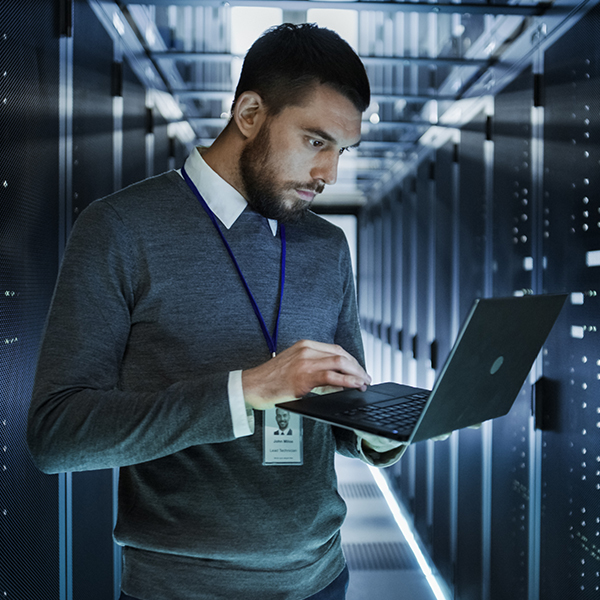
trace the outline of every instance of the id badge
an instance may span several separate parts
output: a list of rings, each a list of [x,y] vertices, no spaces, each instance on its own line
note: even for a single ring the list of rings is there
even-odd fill
[[[280,408],[275,408],[264,411],[263,434],[263,465],[270,466],[277,465],[284,466],[303,465],[303,447],[302,416]]]

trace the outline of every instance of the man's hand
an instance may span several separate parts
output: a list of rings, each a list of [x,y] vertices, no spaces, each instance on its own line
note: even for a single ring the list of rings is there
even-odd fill
[[[264,364],[242,372],[242,382],[245,402],[254,409],[263,410],[274,407],[275,403],[288,401],[304,396],[316,387],[325,386],[360,389],[364,391],[371,380],[369,376],[354,358],[339,346],[306,340],[301,340]]]

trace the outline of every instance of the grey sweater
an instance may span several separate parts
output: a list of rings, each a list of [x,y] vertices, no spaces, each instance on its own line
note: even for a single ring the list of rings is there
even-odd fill
[[[303,466],[262,466],[262,413],[255,411],[255,435],[234,439],[227,390],[228,372],[264,363],[270,357],[263,335],[234,267],[208,217],[180,177],[172,172],[139,183],[90,205],[78,219],[66,250],[41,349],[29,420],[28,441],[35,463],[46,473],[120,467],[119,512],[114,537],[124,548],[123,588],[129,595],[150,600],[232,600],[301,600],[326,586],[343,568],[339,531],[346,508],[335,487],[334,452],[358,457],[355,435],[305,418]],[[339,344],[363,362],[349,252],[342,231],[311,213],[301,223],[287,227],[287,258],[285,291],[279,329],[279,352],[302,338]],[[279,291],[280,239],[272,235],[265,219],[247,208],[226,234],[271,331],[275,322]]]

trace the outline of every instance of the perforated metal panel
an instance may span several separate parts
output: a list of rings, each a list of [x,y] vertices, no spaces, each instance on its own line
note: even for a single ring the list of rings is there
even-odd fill
[[[382,349],[383,293],[383,249],[382,245],[383,219],[383,213],[381,204],[372,208],[372,229],[373,241],[371,257],[372,261],[371,267],[373,283],[372,290],[372,310],[371,308],[373,322],[372,331],[372,346],[373,350],[372,354],[375,359],[370,366],[371,373],[375,381],[380,381],[384,379],[382,366]]]
[[[416,203],[415,226],[417,258],[416,269],[417,301],[417,341],[416,345],[417,357],[417,384],[423,387],[429,387],[431,383],[430,374],[430,345],[433,340],[434,330],[434,308],[433,304],[435,289],[435,280],[433,276],[435,269],[434,237],[435,217],[435,164],[430,160],[425,160],[420,165],[417,172],[416,189]]]
[[[73,22],[73,181],[73,221],[89,203],[114,191],[113,146],[113,66],[114,58],[112,41],[93,13],[86,1],[80,0],[75,3]]]
[[[393,368],[393,376],[396,381],[402,376],[402,347],[401,334],[403,326],[403,291],[401,285],[403,275],[403,239],[402,228],[403,208],[399,190],[394,190],[390,195],[391,210],[390,217],[392,221],[391,228],[392,241],[391,256],[392,260],[391,271],[391,312],[392,328],[390,334],[391,345],[394,349]]]
[[[495,99],[494,130],[494,195],[493,284],[494,296],[509,296],[518,291],[525,292],[533,287],[532,276],[534,268],[532,246],[533,199],[532,162],[532,136],[531,115],[533,103],[533,77],[531,69],[527,69]],[[491,583],[491,597],[500,600],[511,598],[515,600],[527,598],[528,593],[530,482],[530,444],[529,417],[531,413],[531,387],[527,383],[521,391],[509,415],[493,422],[493,436]]]
[[[429,545],[431,541],[431,531],[429,526],[428,517],[429,490],[428,483],[429,470],[428,467],[428,442],[423,442],[414,446],[415,458],[415,470],[414,474],[415,482],[415,487],[413,504],[414,508],[414,523],[417,531],[425,544]]]
[[[600,36],[600,9],[596,8],[548,50],[545,56],[545,127],[546,137],[544,183],[544,254],[548,263],[544,272],[544,286],[547,291],[569,291],[572,295],[548,344],[544,362],[544,372],[553,384],[545,408],[545,431],[543,435],[542,589],[542,598],[550,600],[569,598],[585,600],[600,597],[600,332],[600,268],[597,264],[600,253],[600,53],[597,41]]]
[[[0,269],[0,551],[0,598],[29,600],[59,597],[59,550],[58,477],[41,474],[33,465],[26,446],[26,424],[40,337],[51,295],[58,261],[58,41],[54,28],[54,4],[37,0],[22,6],[17,14],[6,2],[0,5]]]
[[[166,171],[170,168],[169,161],[170,157],[171,145],[168,135],[168,126],[160,114],[155,110],[153,110],[153,119],[154,125],[153,129],[154,135],[154,160],[153,162],[154,174],[158,174]]]
[[[568,292],[572,295],[545,347],[541,363],[546,380],[536,393],[537,423],[544,433],[532,430],[530,382],[525,383],[510,414],[479,431],[463,430],[452,441],[433,444],[433,462],[421,445],[409,450],[400,463],[389,470],[397,493],[413,513],[418,531],[428,541],[436,563],[459,600],[503,599],[555,600],[567,598],[586,600],[600,597],[600,337],[600,93],[600,9],[596,8],[544,54],[544,88],[539,95],[531,69],[527,69],[496,97],[492,130],[484,112],[461,130],[457,164],[453,141],[436,152],[435,214],[436,218],[435,332],[440,362],[445,358],[451,341],[453,308],[459,321],[464,318],[475,297],[532,292]],[[402,290],[401,326],[402,334],[402,369],[397,370],[399,380],[414,384],[425,369],[413,359],[413,335],[423,336],[428,324],[422,305],[428,289],[422,271],[432,268],[423,260],[421,201],[427,196],[426,159],[397,185],[401,210],[396,213],[401,269],[396,271],[396,288]],[[433,463],[432,531],[428,529],[431,505],[429,472]],[[493,158],[493,189],[487,178]],[[543,109],[534,107],[534,89]],[[420,361],[423,345],[415,344]],[[541,538],[537,536],[538,518],[541,522]],[[541,471],[541,499],[537,488]],[[407,66],[403,78],[413,75]]]
[[[451,338],[451,321],[453,290],[453,247],[455,242],[453,232],[455,193],[455,186],[457,177],[456,164],[454,160],[455,145],[451,140],[436,152],[435,173],[436,185],[435,204],[435,324],[436,358],[434,367],[439,371],[448,355],[453,342]]]
[[[413,343],[417,330],[417,292],[416,288],[417,268],[416,205],[417,201],[416,194],[417,187],[416,182],[416,174],[412,174],[403,180],[402,189],[402,228],[403,248],[402,259],[403,263],[401,287],[402,293],[402,320],[403,324],[402,333],[402,356],[403,362],[402,381],[411,385],[416,385],[416,363]]]
[[[359,282],[361,293],[360,316],[361,326],[366,333],[364,340],[365,344],[366,354],[370,358],[366,369],[372,372],[372,376],[376,378],[376,374],[372,371],[375,354],[374,346],[376,329],[375,304],[376,273],[375,262],[376,243],[374,217],[374,211],[368,210],[362,214],[359,241],[359,253],[361,257],[360,271],[361,275]],[[360,248],[369,248],[369,252],[360,253]]]
[[[435,282],[432,276],[435,266],[435,256],[433,246],[434,235],[435,195],[434,163],[429,160],[424,160],[417,169],[415,227],[417,259],[416,264],[416,292],[417,296],[416,313],[417,317],[415,350],[417,363],[417,385],[427,389],[431,389],[430,368],[430,345],[433,340],[434,314],[433,300],[435,289]],[[427,442],[416,445],[415,492],[415,526],[425,544],[430,544],[431,533],[429,508],[431,491],[430,486],[429,454],[432,450]]]
[[[484,130],[485,117],[482,113],[467,129],[462,131],[459,152],[460,178],[458,246],[460,303],[460,321],[464,319],[475,297],[484,296],[485,276],[485,239],[486,225],[485,172],[483,160],[485,135]],[[461,600],[480,600],[482,592],[483,567],[482,546],[483,525],[482,486],[482,449],[481,430],[464,429],[459,434],[458,492],[458,536],[456,554],[456,593]]]
[[[402,294],[403,327],[402,332],[402,375],[400,381],[412,385],[416,385],[417,369],[414,344],[417,331],[417,292],[416,288],[417,266],[416,204],[417,200],[416,193],[417,188],[415,172],[404,179],[402,186],[402,224],[403,250],[402,254],[403,266],[401,286]],[[411,445],[408,449],[404,457],[400,478],[400,491],[406,505],[414,512],[415,508],[416,449],[416,447]]]
[[[480,113],[469,125],[462,130],[459,151],[460,177],[459,181],[458,242],[459,254],[458,258],[460,301],[459,320],[463,322],[475,298],[484,297],[485,279],[485,259],[486,213],[484,151],[486,114]]]
[[[73,473],[72,478],[73,491],[72,498],[73,582],[73,599],[83,598],[91,600],[104,600],[113,598],[113,542],[112,537],[113,521],[112,470],[101,470],[87,472]]]
[[[392,291],[394,282],[393,273],[394,258],[393,235],[393,217],[392,200],[388,197],[382,203],[382,234],[381,238],[382,250],[382,323],[381,331],[382,351],[382,379],[388,381],[393,378],[394,347],[392,343],[393,339],[391,333],[395,296]]]
[[[75,217],[91,202],[114,191],[113,166],[113,61],[113,42],[97,19],[87,2],[79,1],[74,5],[73,30],[73,203]],[[72,475],[72,505],[73,511],[72,538],[73,594],[76,599],[102,600],[113,597],[112,486],[112,471],[87,472]]]
[[[148,127],[148,116],[146,110],[146,91],[137,79],[126,60],[123,64],[123,152],[122,183],[123,187],[146,178],[146,134]]]
[[[394,355],[393,373],[395,381],[403,381],[403,356],[405,349],[403,329],[404,329],[404,307],[405,297],[403,284],[404,280],[405,259],[404,244],[404,227],[403,223],[404,213],[403,195],[400,189],[396,189],[390,194],[392,227],[392,257],[393,261],[392,270],[392,283],[391,287],[392,299],[392,320],[391,341],[395,350]],[[401,460],[386,471],[390,478],[397,494],[404,499],[405,503],[409,503],[408,476],[408,461]]]
[[[436,366],[439,372],[452,344],[451,335],[453,252],[453,217],[456,171],[454,159],[454,142],[448,142],[436,152],[435,174],[436,178],[435,241],[435,318]],[[450,582],[453,578],[453,570],[451,540],[451,480],[450,441],[439,441],[434,444],[434,460],[433,519],[431,536],[432,556],[438,569],[446,581]]]
[[[532,204],[533,193],[532,166],[532,133],[531,114],[534,98],[532,69],[528,68],[495,98],[495,106],[493,139],[494,143],[494,182],[493,245],[494,293],[498,295],[510,295],[517,291],[531,290],[533,273],[532,227],[534,216]]]
[[[419,566],[408,544],[403,542],[377,542],[375,543],[349,544],[343,544],[343,549],[349,569],[352,571],[375,570],[417,570]]]

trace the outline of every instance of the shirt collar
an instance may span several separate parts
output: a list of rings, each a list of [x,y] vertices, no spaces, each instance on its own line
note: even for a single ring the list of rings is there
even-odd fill
[[[245,209],[248,203],[239,192],[223,179],[205,162],[197,148],[194,148],[185,162],[185,170],[210,208],[215,215],[227,229],[230,229]],[[268,219],[271,230],[276,236],[278,224],[276,220]]]

